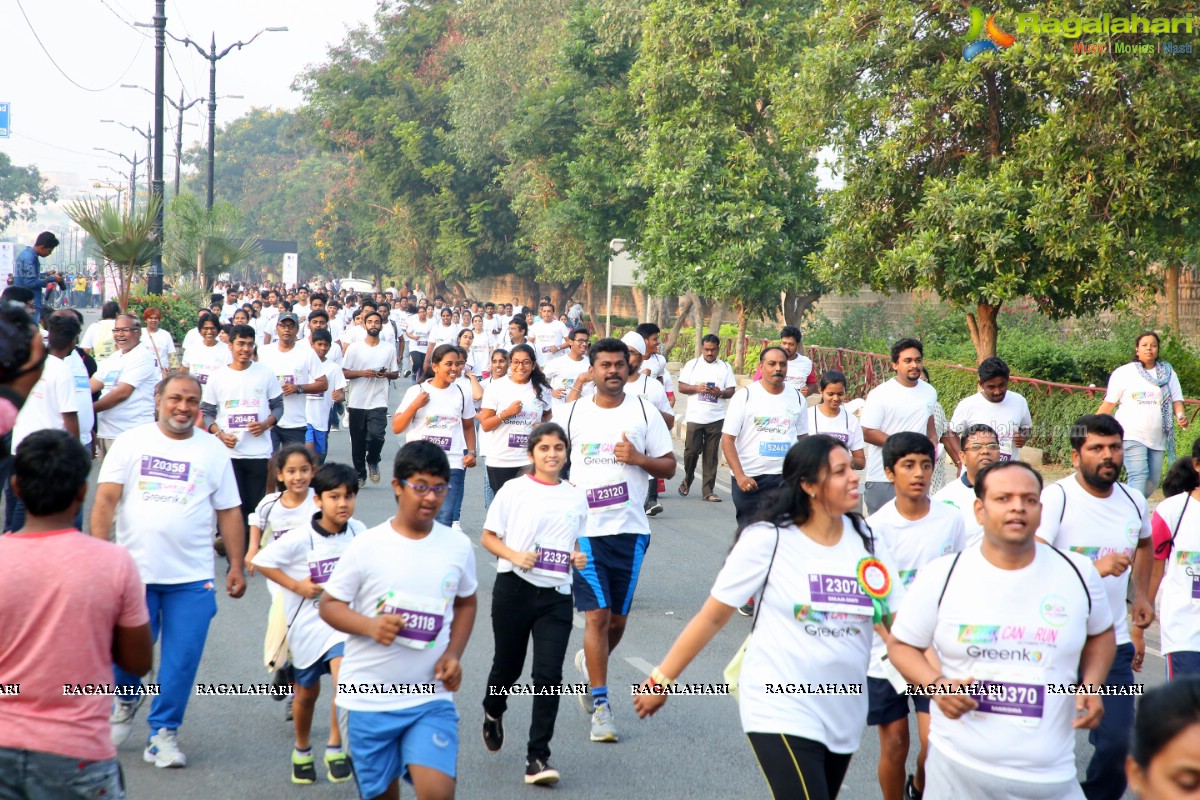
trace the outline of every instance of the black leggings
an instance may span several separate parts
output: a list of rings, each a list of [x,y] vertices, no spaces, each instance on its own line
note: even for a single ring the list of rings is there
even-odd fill
[[[836,800],[851,759],[851,754],[831,753],[824,744],[813,740],[779,733],[747,733],[748,738],[775,800]]]
[[[524,467],[500,467],[486,466],[487,478],[494,494],[506,483],[520,476],[524,470]]]

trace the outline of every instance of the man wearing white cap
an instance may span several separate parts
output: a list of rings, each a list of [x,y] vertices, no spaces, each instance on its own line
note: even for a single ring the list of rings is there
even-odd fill
[[[631,349],[644,353],[646,345],[639,335],[633,349],[620,339],[604,338],[592,345],[589,352],[590,374],[596,393],[554,408],[552,420],[567,432],[572,481],[585,493],[589,511],[584,535],[578,539],[578,549],[587,555],[587,567],[573,572],[573,592],[576,609],[585,613],[584,648],[575,655],[576,667],[590,678],[591,698],[580,696],[592,713],[590,739],[601,743],[618,741],[607,690],[609,656],[622,639],[645,552],[649,543],[650,526],[643,506],[649,478],[671,479],[677,467],[669,431],[660,412],[636,392],[626,393],[630,371]]]

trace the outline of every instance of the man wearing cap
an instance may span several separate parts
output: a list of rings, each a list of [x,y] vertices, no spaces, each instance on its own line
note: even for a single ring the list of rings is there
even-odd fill
[[[630,374],[624,389],[625,393],[642,397],[660,412],[669,432],[673,427],[675,418],[663,385],[659,380],[648,374],[643,374],[642,368],[648,356],[651,346],[644,336],[632,331],[623,335],[622,340],[630,349]],[[663,507],[659,501],[656,478],[650,478],[644,508],[647,514],[652,517],[662,513]]]
[[[324,374],[319,357],[309,348],[296,347],[300,320],[294,312],[280,313],[276,326],[275,340],[258,348],[259,363],[268,367],[276,376],[281,387],[284,400],[284,416],[270,431],[274,448],[293,443],[304,445],[307,422],[306,411],[306,394],[323,394],[328,387],[328,380]]]

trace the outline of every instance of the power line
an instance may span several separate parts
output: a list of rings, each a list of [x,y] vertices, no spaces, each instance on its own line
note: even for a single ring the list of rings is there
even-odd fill
[[[20,132],[12,131],[11,136],[28,140],[41,145],[71,153],[101,159],[109,159],[114,158],[111,156],[98,155],[94,152],[88,152],[80,151],[54,144],[32,137]]]
[[[150,35],[144,31],[136,27],[134,24],[123,17],[105,0],[100,0],[101,4],[106,8],[124,24],[131,28],[135,33],[144,38],[150,38]]]
[[[20,0],[15,1],[35,39],[44,53],[58,72],[73,85],[85,91],[97,93],[105,91],[117,85],[134,65],[145,43],[145,39],[142,40],[134,57],[122,73],[109,85],[98,89],[84,86],[71,78],[55,60],[38,35],[22,5]]]

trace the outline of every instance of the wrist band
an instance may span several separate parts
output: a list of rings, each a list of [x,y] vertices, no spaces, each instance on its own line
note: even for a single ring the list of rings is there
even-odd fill
[[[660,686],[669,686],[674,684],[675,680],[666,677],[659,667],[655,667],[650,674],[651,681]]]

